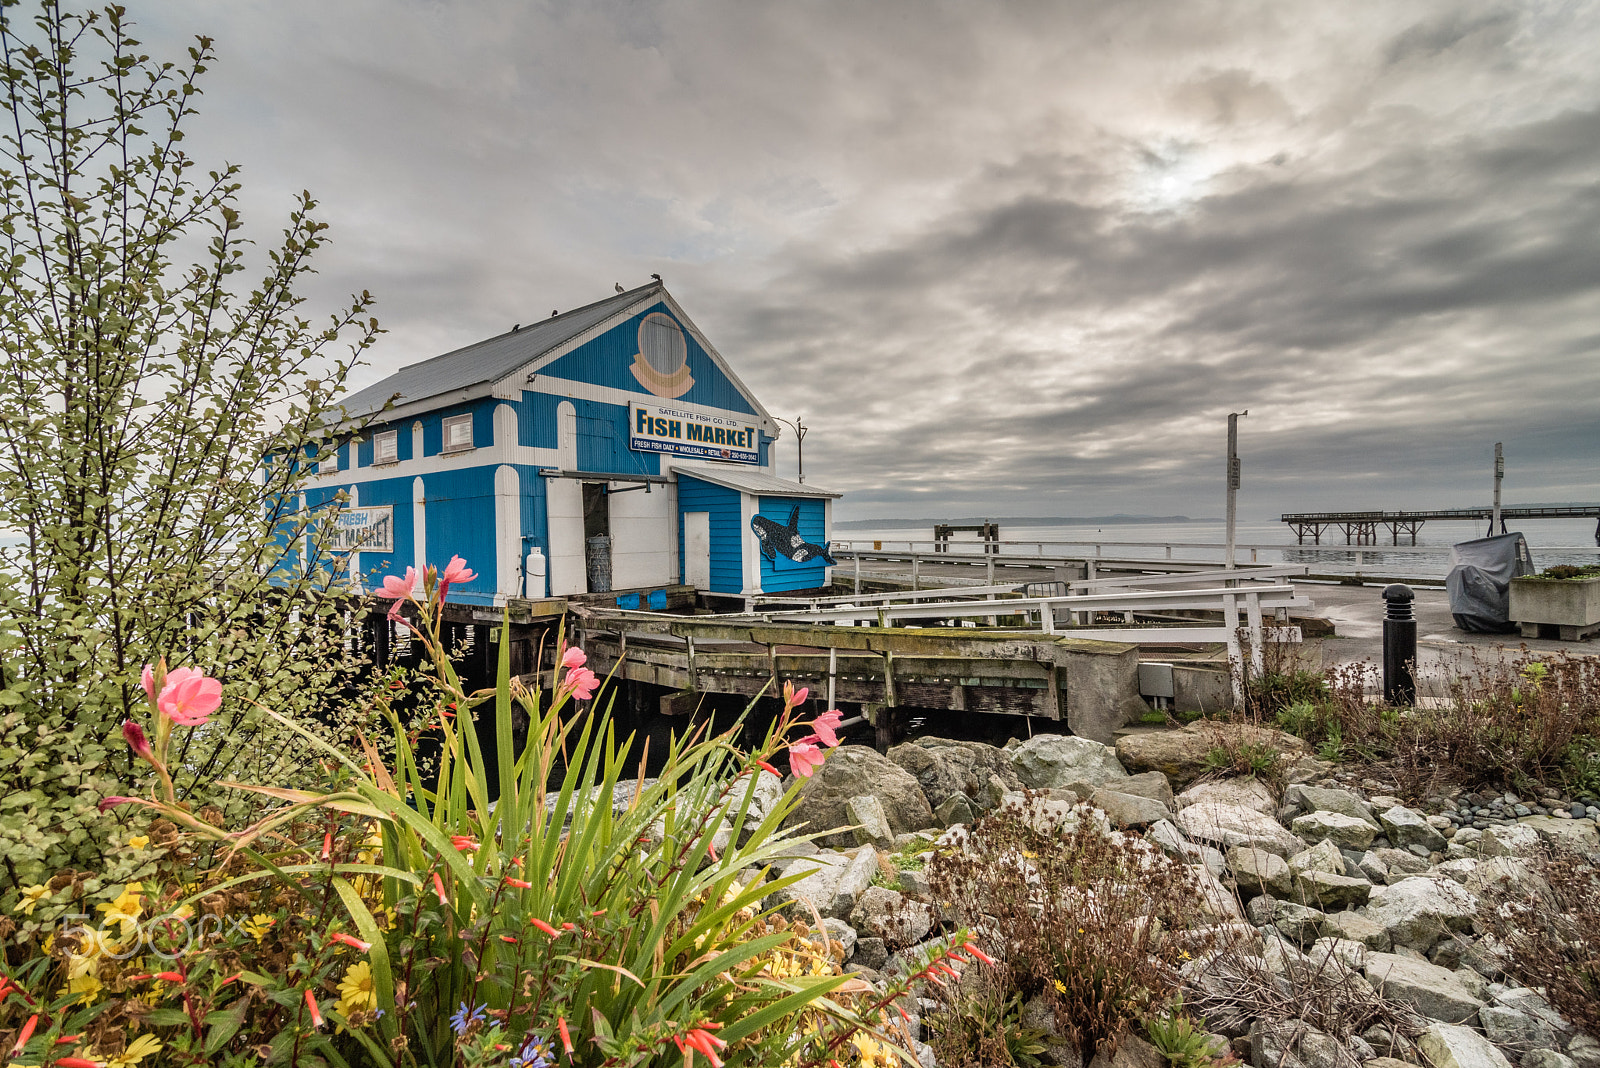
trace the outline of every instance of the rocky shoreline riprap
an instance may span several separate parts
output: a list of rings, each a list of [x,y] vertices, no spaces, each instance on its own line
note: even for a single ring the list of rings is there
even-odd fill
[[[1528,801],[1510,794],[1440,793],[1413,807],[1394,795],[1395,786],[1315,759],[1297,737],[1261,727],[1238,738],[1281,752],[1287,785],[1279,795],[1255,778],[1214,778],[1206,756],[1217,747],[1216,725],[1195,724],[1186,729],[1126,735],[1115,748],[1071,735],[1039,735],[1004,747],[925,736],[881,754],[863,746],[841,746],[807,784],[789,823],[809,829],[852,827],[795,845],[776,870],[805,876],[769,899],[799,921],[821,922],[847,969],[876,982],[915,956],[918,944],[938,937],[947,921],[922,869],[938,850],[963,849],[965,827],[1005,806],[1047,811],[1068,826],[1087,820],[1120,840],[1138,839],[1192,868],[1210,930],[1225,933],[1225,948],[1198,956],[1185,970],[1186,999],[1209,1009],[1218,1054],[1231,1051],[1257,1068],[1398,1068],[1405,1062],[1457,1068],[1600,1068],[1600,1044],[1564,1018],[1535,990],[1517,986],[1507,975],[1504,950],[1479,922],[1481,908],[1507,894],[1543,894],[1537,861],[1553,851],[1600,863],[1599,807],[1548,791]],[[1335,1014],[1340,1000],[1368,1004],[1373,1021],[1361,1033],[1333,1034],[1316,1027],[1314,1012],[1297,1021],[1229,1016],[1226,1005],[1248,983],[1324,992]],[[1151,1047],[1131,1036],[1109,1058],[1123,1068],[1150,1064]],[[1043,1062],[1080,1066],[1088,1056],[1059,1044],[1047,1047]],[[912,1012],[915,1051],[925,1066],[937,1063]],[[931,1012],[936,1003],[924,997],[913,1009]],[[1032,1006],[1031,1021],[1051,1023]]]

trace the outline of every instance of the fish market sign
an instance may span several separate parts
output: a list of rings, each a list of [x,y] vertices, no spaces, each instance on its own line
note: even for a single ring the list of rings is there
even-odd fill
[[[635,403],[631,407],[629,446],[632,450],[754,464],[759,464],[759,430],[755,424],[724,416],[708,416],[665,405]]]
[[[393,508],[390,506],[343,508],[332,517],[328,549],[335,552],[361,551],[382,552],[393,552]]]

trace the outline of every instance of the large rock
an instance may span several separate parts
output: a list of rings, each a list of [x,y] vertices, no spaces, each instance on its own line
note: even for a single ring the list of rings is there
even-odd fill
[[[1116,740],[1117,754],[1124,767],[1133,772],[1159,771],[1165,774],[1176,789],[1184,788],[1211,768],[1206,758],[1212,749],[1241,744],[1259,745],[1277,752],[1292,760],[1306,753],[1305,743],[1294,736],[1269,728],[1201,720],[1175,731],[1152,731],[1126,735]]]
[[[1386,929],[1395,944],[1424,953],[1449,931],[1464,931],[1470,929],[1477,902],[1468,891],[1447,878],[1410,878],[1387,887],[1367,908],[1368,917]]]
[[[942,755],[961,779],[961,789],[970,797],[977,797],[991,775],[998,776],[1006,790],[1014,791],[1022,789],[1021,781],[1016,778],[1009,751],[982,742],[952,739],[925,735],[914,740],[916,744]]]
[[[1435,1022],[1417,1040],[1421,1052],[1435,1068],[1511,1068],[1509,1061],[1489,1040],[1468,1027]]]
[[[1024,786],[1035,789],[1058,788],[1079,782],[1098,786],[1129,777],[1112,748],[1091,739],[1067,735],[1039,734],[1011,750],[1011,760],[1017,776]]]
[[[1190,786],[1175,798],[1175,804],[1179,809],[1203,802],[1216,802],[1242,806],[1270,816],[1274,814],[1277,807],[1267,786],[1253,776],[1200,782]]]
[[[1235,846],[1227,852],[1227,864],[1242,895],[1248,897],[1266,893],[1276,896],[1286,895],[1292,890],[1291,870],[1286,862],[1276,854],[1267,851],[1246,846]]]
[[[1142,829],[1167,819],[1170,813],[1165,805],[1157,801],[1107,788],[1096,789],[1090,800],[1091,804],[1104,811],[1115,827],[1126,829],[1131,828]]]
[[[858,899],[872,884],[879,871],[878,853],[871,845],[863,845],[843,868],[834,889],[834,895],[829,905],[822,910],[822,914],[843,920],[850,915]]]
[[[1314,871],[1342,875],[1346,873],[1345,859],[1337,845],[1330,841],[1324,840],[1309,848],[1287,859],[1290,873],[1297,876],[1303,872]]]
[[[910,946],[922,941],[932,929],[933,919],[932,911],[926,904],[910,900],[898,892],[874,885],[868,888],[859,898],[849,918],[850,923],[864,937],[882,938],[888,946]]]
[[[936,826],[931,808],[913,776],[869,747],[846,745],[833,750],[826,761],[803,785],[797,806],[785,820],[786,826],[803,827],[810,831],[831,831],[851,824],[846,808],[849,799],[863,795],[873,795],[879,800],[893,832],[897,834]],[[825,834],[818,842],[838,849],[855,846],[854,836],[848,832]]]
[[[1393,845],[1399,848],[1408,849],[1414,845],[1421,846],[1429,852],[1442,852],[1447,846],[1446,840],[1420,813],[1402,806],[1394,806],[1379,814],[1379,820]]]
[[[1410,1005],[1423,1016],[1448,1023],[1471,1025],[1477,1023],[1477,1013],[1485,1005],[1469,991],[1454,972],[1430,963],[1395,954],[1369,953],[1365,963],[1365,974],[1368,980],[1384,997]]]
[[[1486,1036],[1499,1047],[1523,1053],[1538,1049],[1553,1049],[1557,1040],[1554,1030],[1542,1020],[1508,1007],[1494,1005],[1479,1009],[1480,1022]]]
[[[1329,811],[1317,811],[1292,818],[1291,829],[1295,835],[1308,842],[1331,841],[1341,849],[1364,850],[1370,845],[1375,835],[1373,828],[1363,819]]]
[[[805,873],[798,881],[775,891],[768,903],[791,903],[790,911],[799,918],[807,918],[813,909],[820,915],[827,915],[832,909],[843,872],[850,862],[850,858],[831,851],[824,851],[793,862],[787,867],[786,875]]]
[[[929,805],[935,810],[953,796],[964,792],[964,777],[955,765],[951,750],[942,750],[911,743],[891,747],[887,755],[889,760],[913,776],[917,781]]]
[[[1600,853],[1600,833],[1592,821],[1575,819],[1565,820],[1547,816],[1530,816],[1519,821],[1520,825],[1534,830],[1541,840],[1551,847],[1589,855]]]
[[[1297,874],[1295,885],[1296,896],[1303,902],[1328,912],[1351,906],[1358,906],[1366,903],[1373,888],[1367,880],[1313,870]]]
[[[1250,1028],[1250,1059],[1254,1068],[1359,1068],[1360,1062],[1333,1036],[1298,1020],[1257,1020]]]
[[[1165,775],[1158,772],[1145,772],[1117,780],[1113,785],[1118,792],[1146,798],[1160,803],[1170,809],[1174,802],[1173,790]]]
[[[1182,809],[1176,816],[1177,824],[1189,838],[1220,843],[1224,850],[1243,845],[1266,850],[1286,858],[1304,850],[1305,843],[1285,829],[1271,817],[1242,806],[1216,802],[1201,802]]]
[[[1368,804],[1355,794],[1342,789],[1313,787],[1304,785],[1291,785],[1283,793],[1284,806],[1290,810],[1290,817],[1297,815],[1318,811],[1334,812],[1363,820],[1376,832],[1382,829]]]
[[[1257,927],[1272,926],[1298,945],[1308,945],[1315,941],[1326,918],[1325,914],[1319,910],[1294,903],[1265,896],[1260,896],[1250,901],[1245,908],[1250,923]]]
[[[1151,1044],[1135,1035],[1125,1034],[1119,1037],[1114,1052],[1108,1045],[1100,1047],[1088,1068],[1167,1068],[1167,1059]]]
[[[1324,937],[1358,942],[1377,952],[1388,952],[1392,946],[1392,942],[1385,928],[1366,917],[1351,911],[1328,913],[1318,929]]]
[[[1522,824],[1491,826],[1485,830],[1480,841],[1480,852],[1484,856],[1538,857],[1542,852],[1541,840],[1535,828]]]
[[[852,833],[858,843],[887,851],[892,850],[895,833],[891,828],[881,803],[875,795],[867,794],[850,798],[846,803],[846,816],[853,826]]]

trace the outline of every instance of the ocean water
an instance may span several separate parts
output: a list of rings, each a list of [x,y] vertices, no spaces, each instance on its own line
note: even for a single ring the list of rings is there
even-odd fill
[[[1409,537],[1402,534],[1402,551],[1388,551],[1389,530],[1379,527],[1379,545],[1345,546],[1343,533],[1336,528],[1324,530],[1322,546],[1296,544],[1294,529],[1281,522],[1240,522],[1236,528],[1237,560],[1265,563],[1306,563],[1340,569],[1355,569],[1358,550],[1363,571],[1443,576],[1448,570],[1451,544],[1486,536],[1488,521],[1428,521],[1417,534],[1417,551],[1409,548]],[[1002,525],[1000,534],[1007,553],[1030,555],[1042,547],[1045,555],[1075,554],[1097,546],[1095,556],[1164,559],[1170,544],[1172,559],[1221,561],[1226,528],[1220,519],[1175,522],[1044,526]],[[1535,519],[1507,525],[1525,534],[1536,567],[1600,562],[1593,519]],[[834,543],[853,542],[864,549],[879,540],[885,549],[932,549],[932,528],[837,530]],[[977,551],[980,541],[972,534],[960,534],[951,539],[954,551]]]

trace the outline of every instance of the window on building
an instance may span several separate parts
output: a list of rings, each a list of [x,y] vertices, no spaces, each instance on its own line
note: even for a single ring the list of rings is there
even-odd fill
[[[472,415],[449,416],[443,420],[443,451],[450,452],[473,448],[473,436]]]
[[[329,452],[317,465],[318,474],[337,473],[340,469],[339,445],[331,443]]]
[[[374,444],[373,460],[374,464],[392,463],[398,461],[398,431],[390,430],[376,433],[373,440]]]

